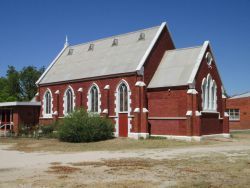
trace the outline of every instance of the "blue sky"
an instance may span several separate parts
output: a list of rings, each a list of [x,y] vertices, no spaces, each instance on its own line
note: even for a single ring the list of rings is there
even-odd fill
[[[250,91],[250,0],[212,0],[208,1],[196,0],[137,0],[116,1],[102,0],[90,0],[92,1],[77,0],[0,0],[0,76],[4,76],[8,65],[13,65],[19,70],[24,66],[33,65],[38,67],[45,66],[47,67],[63,46],[66,34],[68,35],[70,44],[75,44],[136,30],[148,27],[159,25],[163,22],[166,21],[172,34],[173,39],[177,48],[201,45],[205,40],[209,40],[212,46],[225,88],[230,95],[247,91]]]

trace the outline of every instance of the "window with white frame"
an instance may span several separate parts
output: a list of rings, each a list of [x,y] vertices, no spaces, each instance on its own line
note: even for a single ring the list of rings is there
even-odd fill
[[[203,79],[201,87],[202,93],[202,107],[203,111],[217,111],[217,86],[215,80],[213,80],[209,73],[207,77]]]
[[[238,109],[227,109],[227,111],[229,115],[229,120],[240,120],[240,110]]]
[[[128,110],[128,91],[127,87],[123,82],[119,87],[118,91],[119,93],[119,111],[122,112],[127,112]]]
[[[46,92],[44,96],[44,102],[43,107],[44,111],[44,115],[51,115],[52,113],[52,103],[51,94],[49,90],[47,91]]]
[[[206,59],[208,66],[212,66],[211,65],[213,61],[213,58],[210,52],[207,52],[206,55]]]
[[[65,107],[66,107],[65,111],[67,114],[72,113],[74,108],[73,103],[73,93],[71,89],[70,88],[66,91],[65,95],[65,99],[66,99],[65,103]]]
[[[91,102],[90,107],[91,105],[90,111],[93,112],[98,112],[98,104],[99,106],[98,101],[98,90],[96,86],[95,85],[93,86],[92,87],[90,91],[90,96]]]

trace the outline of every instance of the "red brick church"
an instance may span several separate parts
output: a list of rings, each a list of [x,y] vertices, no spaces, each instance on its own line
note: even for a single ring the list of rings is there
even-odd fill
[[[64,117],[78,107],[82,107],[92,113],[97,113],[112,119],[115,124],[115,136],[136,138],[152,136],[163,136],[190,140],[195,139],[199,140],[206,135],[215,135],[228,136],[229,130],[228,116],[225,112],[225,99],[223,86],[210,44],[207,40],[200,46],[176,49],[166,23],[163,23],[159,26],[150,28],[76,45],[68,45],[67,39],[64,47],[37,82],[38,90],[38,97],[41,102],[39,124],[49,124],[53,121]]]

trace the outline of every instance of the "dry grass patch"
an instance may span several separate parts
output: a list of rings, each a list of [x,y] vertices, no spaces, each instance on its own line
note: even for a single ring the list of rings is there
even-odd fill
[[[112,179],[117,176],[130,178],[133,177],[143,184],[150,179],[152,184],[164,187],[170,184],[173,187],[239,187],[248,187],[250,184],[249,173],[250,175],[250,151],[246,151],[244,155],[239,155],[239,153],[230,153],[222,154],[218,153],[200,157],[201,156],[182,156],[181,158],[173,159],[166,159],[160,160],[145,158],[147,159],[137,158],[130,158],[106,160],[95,162],[90,162],[72,163],[71,165],[79,167],[84,170],[98,168],[101,173],[105,173],[108,179]],[[114,182],[110,182],[104,185],[115,186]],[[91,166],[94,168],[87,168],[87,166]],[[123,186],[128,186],[125,182]]]
[[[52,162],[49,164],[54,165],[61,165],[61,162]]]
[[[27,152],[37,152],[41,151],[56,152],[71,152],[94,151],[107,151],[128,150],[147,149],[166,148],[183,147],[196,146],[207,145],[215,143],[211,141],[193,142],[178,141],[163,139],[155,139],[137,140],[126,138],[117,138],[109,140],[89,143],[71,143],[61,142],[56,139],[40,139],[40,140],[29,138],[0,138],[0,143],[6,144],[10,144],[10,149],[15,150]]]
[[[51,173],[60,174],[69,174],[74,173],[81,170],[82,169],[74,167],[68,166],[64,166],[57,165],[49,167],[49,170],[47,172]]]
[[[247,140],[245,139],[249,140],[250,138],[250,130],[246,130],[244,131],[233,131],[231,132],[232,138],[239,139],[240,139]]]
[[[158,183],[155,183],[151,181],[133,180],[125,180],[127,181],[123,181],[105,182],[97,183],[86,185],[79,185],[79,188],[81,187],[90,188],[143,188],[148,188],[157,187]]]

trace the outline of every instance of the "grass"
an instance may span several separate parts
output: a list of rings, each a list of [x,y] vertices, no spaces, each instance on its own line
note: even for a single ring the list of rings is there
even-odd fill
[[[236,153],[226,154],[212,154],[209,156],[202,157],[184,156],[182,158],[174,159],[165,159],[161,160],[149,159],[133,158],[108,160],[104,160],[100,162],[93,162],[73,163],[72,165],[83,169],[87,166],[92,166],[92,168],[97,168],[104,167],[106,174],[107,172],[112,180],[111,176],[123,176],[127,174],[131,174],[131,176],[142,173],[146,176],[149,175],[156,180],[157,184],[162,186],[163,182],[171,181],[175,186],[170,187],[202,187],[206,188],[213,187],[247,187],[250,183],[249,175],[250,171],[250,153],[249,151],[242,155],[233,155]],[[136,179],[141,182],[146,181],[145,178],[141,177]]]
[[[96,142],[86,143],[73,143],[61,142],[56,139],[39,139],[39,140],[31,138],[0,138],[0,143],[7,144],[11,144],[10,150],[15,150],[27,152],[46,151],[69,152],[95,151],[109,151],[126,150],[147,149],[166,148],[181,147],[185,147],[199,145],[207,145],[212,143],[208,141],[200,142],[191,142],[179,141],[163,139],[155,139],[137,140],[125,138],[117,138],[109,140]]]
[[[63,174],[69,174],[74,173],[81,170],[79,169],[81,168],[72,167],[68,166],[64,166],[57,165],[49,167],[49,170],[47,171],[48,173]]]
[[[130,150],[147,149],[172,148],[181,147],[202,146],[209,145],[218,143],[220,140],[213,139],[205,141],[199,142],[189,142],[183,141],[171,140],[160,138],[152,138],[144,140],[137,140],[126,138],[116,138],[104,141],[95,142],[87,143],[73,143],[61,142],[56,139],[50,139],[44,138],[39,140],[32,138],[0,138],[0,143],[5,144],[9,144],[12,146],[8,149],[29,152],[38,152],[42,151],[55,152],[72,152],[95,151],[107,151]],[[238,132],[232,132],[232,138],[238,140],[250,140],[250,131]]]
[[[246,130],[242,131],[235,131],[231,132],[232,138],[240,139],[243,140],[250,139],[250,130]]]

